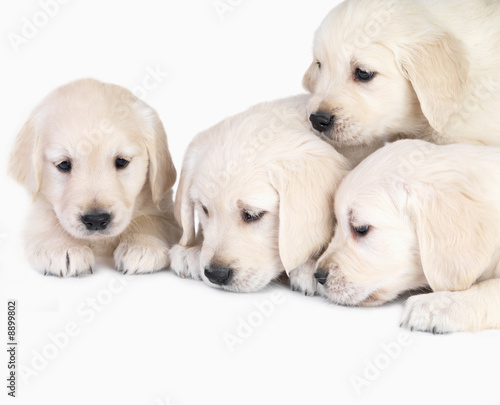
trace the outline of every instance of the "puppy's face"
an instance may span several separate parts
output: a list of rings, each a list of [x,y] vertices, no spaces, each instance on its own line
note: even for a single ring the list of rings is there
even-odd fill
[[[415,4],[408,2],[377,0],[348,0],[341,4],[328,15],[316,32],[313,49],[314,60],[303,78],[303,86],[313,94],[307,109],[313,128],[330,142],[345,145],[369,144],[375,141],[388,140],[400,136],[414,136],[430,130],[429,124],[438,132],[442,130],[455,111],[457,105],[463,94],[467,63],[463,60],[461,51],[451,38],[430,23],[430,18]]]
[[[125,230],[132,218],[137,198],[146,181],[148,166],[148,154],[144,144],[134,131],[134,126],[116,124],[104,116],[94,119],[88,119],[85,113],[75,112],[71,120],[63,120],[56,116],[48,117],[45,122],[50,123],[44,128],[43,145],[42,186],[40,192],[52,205],[61,224],[67,232],[76,238],[95,238],[118,235]]]
[[[271,186],[265,176],[244,176],[237,181],[227,185],[231,192],[220,190],[215,196],[207,185],[214,184],[202,176],[194,184],[191,192],[196,211],[203,231],[204,241],[201,253],[201,275],[204,281],[214,287],[220,287],[229,291],[244,292],[256,291],[264,287],[284,270],[280,259],[278,242],[279,216],[279,198],[277,193]]]
[[[329,141],[343,145],[356,145],[369,143],[374,139],[382,139],[390,134],[405,132],[410,125],[421,126],[423,117],[419,109],[418,100],[408,80],[403,77],[396,64],[392,53],[382,45],[373,45],[369,48],[359,49],[339,43],[335,46],[325,39],[317,39],[315,49],[315,59],[307,74],[310,78],[311,84],[306,86],[313,93],[306,112],[314,129]]]
[[[322,275],[324,284],[319,286],[319,291],[329,299],[340,304],[369,306],[378,305],[394,299],[401,293],[410,289],[422,287],[427,283],[421,269],[417,239],[414,230],[396,202],[391,198],[383,185],[370,186],[369,182],[355,176],[349,175],[341,186],[336,197],[335,210],[338,222],[335,234],[329,246],[317,263],[317,275]]]
[[[156,112],[124,88],[90,79],[83,79],[64,85],[48,95],[34,111],[19,133],[10,158],[8,171],[10,175],[26,187],[35,197],[40,196],[50,203],[60,223],[69,234],[76,238],[95,238],[116,236],[125,230],[134,216],[147,208],[154,209],[154,205],[158,206],[175,181],[176,174],[168,148],[166,135]]]
[[[184,232],[179,245],[185,247],[201,245],[200,274],[208,285],[232,291],[247,292],[259,290],[284,271],[289,272],[319,254],[331,238],[333,225],[333,198],[335,191],[350,167],[350,163],[333,148],[312,134],[303,118],[307,97],[297,96],[256,105],[244,112],[225,120],[194,138],[187,150],[175,201],[175,215]],[[195,232],[195,211],[203,234]]]

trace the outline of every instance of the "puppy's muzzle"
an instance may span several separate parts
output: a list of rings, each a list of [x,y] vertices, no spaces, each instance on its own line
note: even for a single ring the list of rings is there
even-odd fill
[[[234,272],[232,268],[219,266],[214,266],[210,266],[205,268],[204,273],[210,282],[217,285],[228,285],[231,280]]]
[[[86,229],[92,231],[96,231],[105,230],[108,226],[111,220],[111,216],[109,213],[101,212],[91,212],[81,216],[81,222],[85,225]]]
[[[313,128],[320,132],[326,132],[330,130],[333,126],[334,122],[334,117],[331,115],[327,113],[320,112],[316,112],[316,113],[311,114],[309,118]]]
[[[324,285],[326,284],[329,273],[327,270],[322,269],[318,269],[314,276],[318,283],[322,284],[320,285]]]

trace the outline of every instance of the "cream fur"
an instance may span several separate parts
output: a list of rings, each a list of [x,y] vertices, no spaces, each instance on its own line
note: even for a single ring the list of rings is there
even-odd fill
[[[403,140],[384,147],[367,158],[344,179],[336,194],[335,213],[338,223],[335,235],[327,250],[319,260],[317,266],[329,274],[324,286],[318,285],[318,291],[335,302],[347,305],[378,305],[394,299],[405,291],[428,287],[432,288],[433,293],[413,296],[406,303],[403,325],[409,328],[437,332],[467,331],[500,327],[500,173],[500,148],[465,144],[439,146],[418,140]],[[364,236],[356,235],[355,228],[366,225],[371,228]]]
[[[124,88],[90,79],[83,79],[64,85],[48,95],[35,109],[18,135],[10,158],[8,170],[10,175],[27,188],[34,198],[33,208],[26,229],[26,248],[31,265],[42,272],[59,276],[76,276],[92,271],[95,255],[114,255],[116,268],[130,274],[155,271],[169,266],[168,248],[178,240],[181,232],[174,220],[171,188],[175,182],[176,174],[168,148],[166,135],[157,113],[150,107]],[[81,220],[81,216],[92,211],[110,212],[111,220],[106,230],[88,231]],[[55,166],[64,161],[71,161],[71,172],[63,173]],[[114,166],[117,158],[124,158],[130,162],[128,166],[119,170]]]
[[[313,49],[314,59],[303,79],[304,87],[312,93],[307,115],[319,111],[335,115],[335,126],[323,134],[334,145],[363,145],[369,148],[381,147],[384,141],[391,141],[401,138],[419,138],[441,144],[460,142],[500,145],[500,79],[497,73],[500,69],[500,2],[479,0],[347,0],[331,11],[326,17],[316,32]],[[369,83],[354,80],[357,67],[376,74]]]
[[[231,282],[221,288],[233,291],[247,292],[261,289],[285,270],[289,273],[312,257],[317,257],[331,237],[333,225],[333,194],[341,179],[350,167],[348,160],[312,133],[304,113],[309,96],[304,95],[257,105],[242,113],[227,119],[194,137],[186,153],[175,202],[176,216],[183,229],[183,235],[178,246],[171,250],[172,268],[181,276],[202,279],[213,287],[220,287],[207,280],[204,269],[213,264],[232,268],[235,272]],[[260,220],[248,224],[242,219],[245,212],[255,214],[264,213]],[[199,219],[199,225],[203,232],[195,233],[196,223],[195,211]],[[203,211],[203,206],[207,209],[208,215]]]

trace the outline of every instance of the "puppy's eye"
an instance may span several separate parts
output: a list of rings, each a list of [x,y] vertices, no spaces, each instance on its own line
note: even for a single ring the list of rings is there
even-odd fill
[[[243,211],[242,216],[243,214],[243,221],[246,223],[250,223],[258,221],[264,216],[265,212],[266,211],[264,211],[257,213],[251,213],[247,211]]]
[[[64,161],[55,166],[62,172],[65,173],[67,173],[71,171],[71,162],[69,161]]]
[[[321,62],[320,61],[316,61],[316,63],[318,67],[318,69],[321,69]]]
[[[362,225],[364,226],[353,227],[355,235],[360,237],[364,236],[369,232],[370,228],[370,226],[368,225]]]
[[[364,82],[367,82],[372,80],[375,75],[375,72],[372,72],[360,69],[361,68],[357,68],[355,72],[355,76],[357,80]]]
[[[115,163],[115,167],[118,169],[122,169],[128,166],[129,162],[128,160],[121,158],[116,158]]]
[[[202,205],[202,208],[204,212],[208,217],[209,213],[209,212],[206,206]]]

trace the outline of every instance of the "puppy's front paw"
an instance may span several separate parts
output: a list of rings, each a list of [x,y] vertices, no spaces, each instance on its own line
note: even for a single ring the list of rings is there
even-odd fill
[[[149,273],[164,269],[169,267],[170,263],[168,251],[168,246],[162,240],[150,235],[135,235],[132,237],[128,238],[120,243],[114,251],[115,268],[122,273],[130,275],[144,273]]]
[[[171,267],[177,275],[183,278],[191,278],[201,280],[200,267],[200,260],[201,246],[189,247],[189,248],[179,245],[175,245],[170,251]]]
[[[91,273],[95,262],[94,254],[89,247],[80,245],[69,246],[62,244],[55,243],[52,245],[39,247],[35,250],[29,252],[29,259],[33,267],[46,275],[52,275],[61,277],[72,276],[78,276]]]
[[[302,292],[308,296],[314,296],[317,291],[317,282],[314,276],[315,270],[315,266],[314,262],[306,262],[306,263],[291,271],[289,275],[291,290],[296,291]]]
[[[413,296],[406,301],[402,319],[401,326],[413,330],[438,334],[468,330],[465,324],[466,312],[460,303],[455,300],[453,292],[444,291]]]

